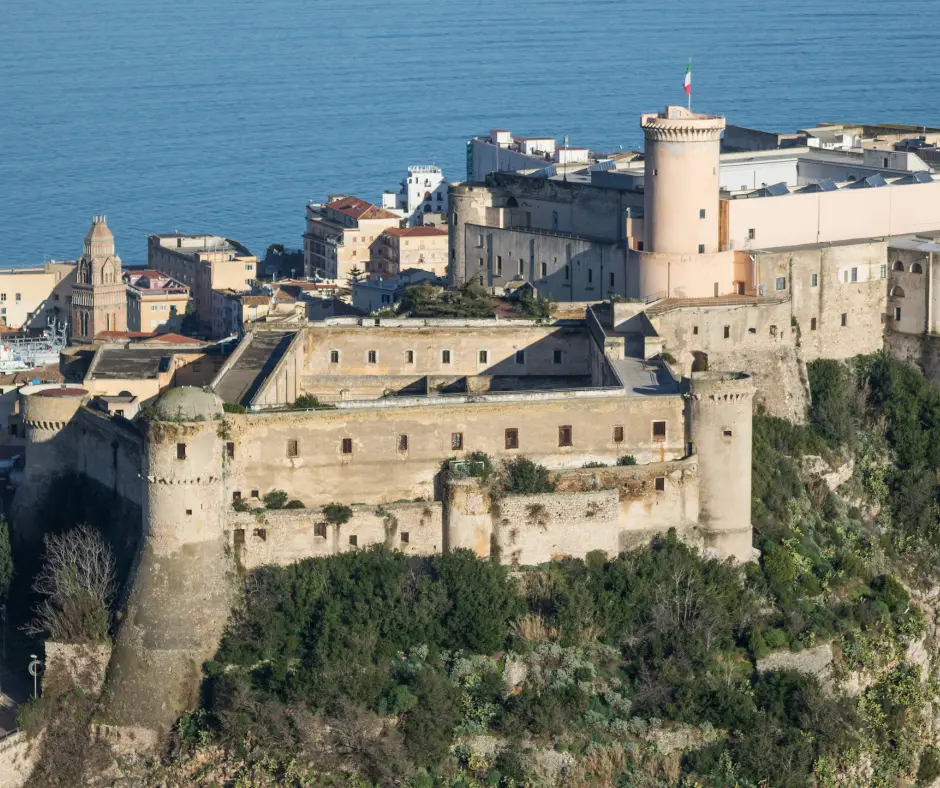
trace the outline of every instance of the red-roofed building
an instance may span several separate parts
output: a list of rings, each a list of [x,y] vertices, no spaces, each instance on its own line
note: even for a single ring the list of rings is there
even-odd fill
[[[402,220],[396,214],[355,197],[339,196],[324,204],[309,203],[307,207],[307,225],[304,237],[304,259],[306,276],[346,280],[355,268],[364,273],[367,269],[371,254],[371,247],[384,230],[398,227]]]
[[[191,290],[187,285],[160,271],[148,270],[125,270],[124,281],[127,286],[127,326],[130,331],[170,332],[179,330],[191,299]]]
[[[420,269],[439,277],[447,277],[448,233],[446,229],[429,226],[416,226],[405,228],[391,228],[386,230],[373,245],[370,265],[368,272],[384,278],[394,278],[400,271],[410,268]]]

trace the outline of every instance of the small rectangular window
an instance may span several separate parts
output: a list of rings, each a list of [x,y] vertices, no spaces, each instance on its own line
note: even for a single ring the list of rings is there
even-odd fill
[[[521,365],[525,363],[525,350],[520,350],[515,352],[515,363]]]
[[[693,335],[698,335],[699,331],[698,326],[693,326],[693,332],[692,330]]]
[[[513,449],[517,449],[519,445],[518,434],[518,429],[512,428],[505,430],[505,448],[508,450]]]
[[[191,509],[187,509],[185,510],[187,516],[191,516],[193,510]]]
[[[342,438],[342,453],[345,455],[351,455],[353,452],[353,443],[351,438]]]
[[[482,257],[478,257],[478,266],[482,268],[484,264],[484,258]]]
[[[811,275],[811,287],[817,287],[818,285],[818,274],[814,273],[812,274]]]
[[[452,450],[463,450],[463,433],[457,432],[453,432],[451,438],[451,446]]]
[[[525,265],[524,259],[520,258],[518,261],[518,271],[519,275],[524,275]]]
[[[377,364],[377,351],[373,350],[369,350],[367,356],[367,360],[369,364]]]
[[[698,247],[698,253],[700,254],[704,254],[705,252],[705,245],[703,244],[699,244]]]
[[[477,236],[477,247],[481,249],[484,245],[484,236],[481,232]]]
[[[572,427],[568,425],[558,427],[558,445],[561,447],[568,447],[572,446]]]
[[[400,539],[401,543],[407,544],[410,540],[410,536],[409,532],[401,532],[400,535]]]
[[[226,454],[229,459],[234,459],[235,455],[235,446],[234,442],[226,442]]]
[[[812,317],[810,327],[811,331],[815,331],[817,328],[817,319],[816,317]]]
[[[851,282],[855,283],[856,282],[858,281],[858,271],[857,267],[852,267],[851,270]]]
[[[847,324],[847,313],[842,313],[841,316],[841,326],[846,328]]]
[[[240,501],[241,499],[241,492],[239,491],[235,491],[232,493],[232,497],[233,501]]]
[[[706,217],[706,209],[700,209],[699,212],[699,218],[701,219],[705,219]]]
[[[414,350],[405,350],[405,364],[414,364]]]
[[[569,281],[570,277],[570,267],[566,264],[564,267],[564,277],[565,281]]]
[[[289,458],[295,458],[299,456],[299,445],[297,439],[288,439],[286,449],[286,456]]]
[[[253,489],[252,491],[251,489],[250,497],[256,499],[260,498],[259,497],[259,490],[257,489]]]
[[[540,265],[541,275],[542,279],[547,277],[547,264],[543,261]]]
[[[884,280],[887,276],[887,266],[886,264],[882,264],[880,268],[880,278]]]
[[[338,350],[332,350],[330,353],[330,364],[338,364],[340,359],[340,354]]]
[[[652,428],[653,440],[657,442],[665,441],[666,437],[666,421],[654,421],[652,424]]]
[[[613,442],[618,443],[622,443],[624,440],[624,427],[621,425],[615,425],[613,428]]]
[[[665,477],[655,477],[655,491],[665,491]]]
[[[496,270],[495,272],[498,277],[502,275],[502,256],[497,256],[496,266]],[[483,259],[484,258],[480,258],[480,263],[482,266]]]
[[[326,538],[327,536],[326,529],[327,531],[327,525],[324,521],[319,523],[315,523],[314,528],[314,537]]]
[[[750,228],[748,231],[748,239],[753,241],[756,237],[756,232],[755,228]]]
[[[782,291],[786,289],[786,277],[776,277],[775,289],[778,291]]]
[[[442,364],[451,364],[451,350],[443,350],[441,353],[441,358]]]
[[[731,438],[733,434],[731,429],[724,429],[722,433],[724,438]]]
[[[726,339],[730,338],[730,326],[725,325],[723,331],[723,337]]]
[[[358,542],[357,535],[350,535],[349,538],[349,545],[355,547],[357,546]]]
[[[177,459],[182,460],[186,459],[186,443],[177,443]]]
[[[408,452],[408,435],[404,434],[400,434],[397,439],[397,450],[400,452]]]
[[[593,282],[593,269],[589,268],[587,270],[587,281],[589,284]]]
[[[896,321],[900,321],[901,317],[901,308],[899,307],[895,307],[894,310],[894,320]]]
[[[553,351],[553,364],[559,365],[563,363],[563,351],[557,349]]]
[[[479,363],[484,364],[488,363],[488,350],[480,350],[478,354],[478,359]]]
[[[611,272],[609,275],[609,287],[614,289],[615,285],[615,274]]]

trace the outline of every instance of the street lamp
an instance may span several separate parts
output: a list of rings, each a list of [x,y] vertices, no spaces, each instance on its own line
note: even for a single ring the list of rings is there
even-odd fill
[[[35,654],[30,654],[31,660],[28,667],[29,673],[34,677],[34,699],[38,697],[38,676],[41,671],[42,663]]]

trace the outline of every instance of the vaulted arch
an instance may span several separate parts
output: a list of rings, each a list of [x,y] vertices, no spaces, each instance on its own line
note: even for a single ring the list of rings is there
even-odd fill
[[[912,263],[911,270],[910,268],[911,273],[919,274],[923,274],[923,268],[919,262]]]
[[[902,287],[898,286],[891,288],[890,297],[899,298],[905,298],[905,293]]]

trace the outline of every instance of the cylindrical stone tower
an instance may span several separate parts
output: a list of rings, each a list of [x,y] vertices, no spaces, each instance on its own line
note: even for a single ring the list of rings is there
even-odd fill
[[[719,167],[720,137],[725,125],[724,117],[691,113],[683,107],[668,106],[663,113],[642,115],[641,124],[645,139],[644,211],[644,250],[650,252],[690,255],[700,253],[712,254],[719,251]]]
[[[751,377],[743,373],[717,372],[693,372],[690,393],[692,438],[699,461],[699,522],[703,532],[706,547],[714,548],[724,557],[732,556],[739,561],[750,561],[752,553],[751,490],[752,409],[755,390]]]
[[[490,189],[480,184],[459,183],[450,185],[448,192],[449,222],[449,243],[448,280],[451,287],[459,286],[472,279],[482,275],[484,285],[488,285],[488,272],[484,250],[480,249],[480,254],[484,256],[484,267],[480,267],[477,261],[468,261],[466,251],[466,238],[468,231],[466,224],[487,225],[487,208],[493,207],[493,198]]]
[[[225,539],[224,523],[222,403],[215,394],[195,388],[176,388],[165,392],[155,404],[148,426],[143,469],[144,494],[142,543],[126,611],[111,661],[109,681],[111,717],[119,724],[141,726],[167,732],[180,714],[196,705],[202,663],[214,655],[230,612],[233,592],[234,563]]]

